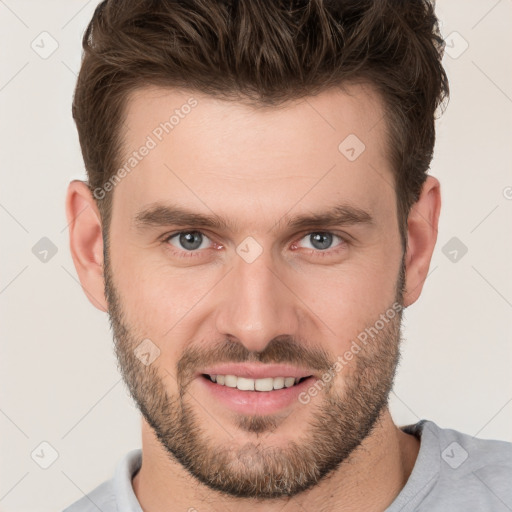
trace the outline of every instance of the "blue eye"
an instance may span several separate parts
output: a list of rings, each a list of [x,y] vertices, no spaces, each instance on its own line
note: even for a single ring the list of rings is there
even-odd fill
[[[320,251],[324,251],[327,249],[331,248],[332,243],[334,238],[340,239],[343,244],[344,240],[339,236],[329,232],[311,232],[301,239],[303,240],[307,240],[311,243],[311,247],[306,247]]]
[[[204,234],[198,231],[183,231],[170,236],[165,240],[170,244],[179,249],[183,249],[187,251],[195,251],[198,249],[204,249],[208,247],[208,242],[205,246],[205,241],[210,240]],[[174,244],[174,239],[176,239]]]
[[[189,230],[173,233],[165,237],[162,242],[176,257],[188,258],[203,257],[207,254],[202,250],[211,248],[218,249],[222,249],[223,245],[213,241],[200,231],[194,230]],[[301,248],[306,249],[310,256],[317,257],[332,256],[341,251],[346,250],[348,243],[343,237],[327,231],[318,231],[316,232],[309,232],[298,241],[292,244],[292,249]],[[333,246],[337,238],[338,244]],[[302,245],[304,240],[307,245]]]

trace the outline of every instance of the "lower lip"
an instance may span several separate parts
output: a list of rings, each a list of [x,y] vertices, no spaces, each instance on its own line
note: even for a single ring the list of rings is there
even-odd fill
[[[295,403],[300,403],[298,399],[300,393],[304,391],[311,386],[314,379],[312,376],[305,379],[300,383],[290,387],[266,392],[256,391],[244,391],[215,383],[206,377],[200,376],[198,379],[202,386],[205,386],[206,390],[214,396],[217,401],[225,405],[235,412],[245,414],[256,414],[260,415],[271,414],[278,412]]]

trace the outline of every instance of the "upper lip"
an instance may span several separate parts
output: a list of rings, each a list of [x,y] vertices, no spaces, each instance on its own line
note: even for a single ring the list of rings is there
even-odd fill
[[[288,365],[251,364],[247,363],[227,363],[205,368],[199,372],[198,376],[203,374],[212,375],[234,375],[234,376],[254,379],[284,377],[290,377],[301,378],[313,375],[313,371],[306,369]]]

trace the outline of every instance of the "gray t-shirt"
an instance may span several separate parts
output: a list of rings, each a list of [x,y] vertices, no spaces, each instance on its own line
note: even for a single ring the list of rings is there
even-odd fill
[[[459,512],[483,511],[512,512],[512,443],[502,441],[478,439],[454,430],[440,428],[433,421],[421,420],[417,424],[401,427],[406,432],[416,436],[421,440],[418,456],[412,472],[405,486],[385,512],[440,511]],[[143,512],[132,488],[131,480],[141,466],[141,450],[137,449],[126,454],[117,465],[114,476],[111,480],[105,482],[64,510],[68,512]]]

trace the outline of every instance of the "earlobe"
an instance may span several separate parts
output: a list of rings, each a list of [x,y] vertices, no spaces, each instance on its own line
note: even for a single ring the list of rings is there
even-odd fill
[[[103,258],[103,244],[101,218],[95,201],[86,183],[79,180],[74,180],[69,184],[66,199],[66,213],[69,229],[70,249],[74,264],[82,287],[89,300],[96,308],[106,312],[108,308],[104,291]]]
[[[432,176],[428,176],[424,184],[418,201],[411,208],[408,218],[408,239],[406,257],[406,289],[404,295],[404,306],[406,307],[412,304],[419,298],[426,278],[437,239],[438,225],[441,205],[440,182]]]

